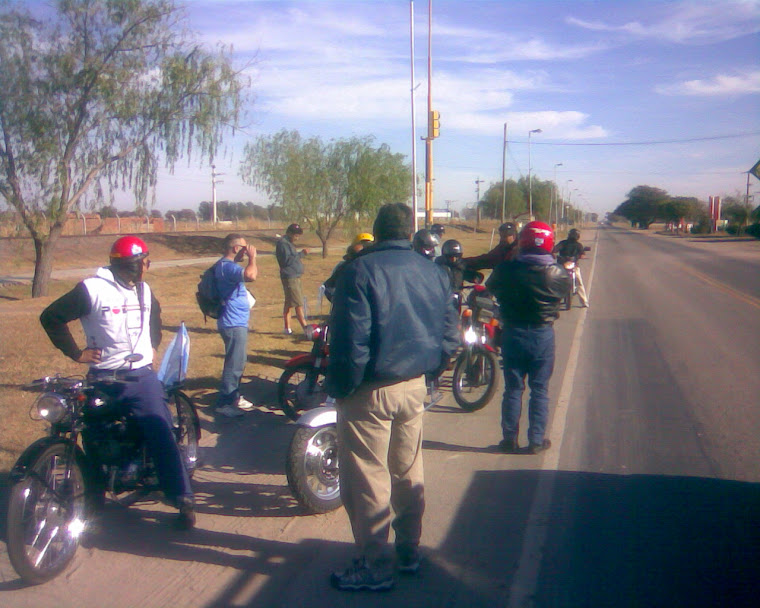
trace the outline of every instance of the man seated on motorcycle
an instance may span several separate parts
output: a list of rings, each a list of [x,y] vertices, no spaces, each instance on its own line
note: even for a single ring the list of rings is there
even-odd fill
[[[166,405],[164,388],[153,369],[154,350],[161,342],[161,328],[160,305],[142,276],[150,264],[148,247],[139,237],[125,236],[115,240],[110,253],[110,265],[98,269],[95,276],[84,280],[45,309],[39,318],[53,345],[74,361],[89,365],[88,377],[92,382],[115,377],[126,382],[114,384],[115,397],[128,408],[142,431],[149,455],[155,464],[160,485],[167,499],[180,510],[175,525],[181,529],[190,529],[195,525],[194,497],[189,478],[173,433],[171,415]],[[81,321],[87,343],[84,349],[79,348],[66,324],[77,319]],[[127,355],[142,355],[141,359],[133,363],[124,363]]]
[[[477,256],[461,259],[469,270],[474,270],[492,269],[502,262],[514,258],[517,253],[517,229],[515,224],[511,222],[505,222],[499,226],[499,243],[487,253]]]
[[[584,308],[589,308],[589,303],[583,282],[579,264],[579,260],[585,256],[585,247],[579,242],[580,233],[577,229],[573,228],[568,233],[567,239],[559,242],[554,248],[552,253],[556,255],[558,263],[562,265],[569,261],[575,262],[574,271],[578,295]]]
[[[463,249],[461,243],[453,238],[444,242],[441,249],[443,253],[435,259],[435,263],[443,267],[449,277],[452,290],[455,296],[461,293],[464,281],[475,282],[479,274],[469,269],[462,260]]]

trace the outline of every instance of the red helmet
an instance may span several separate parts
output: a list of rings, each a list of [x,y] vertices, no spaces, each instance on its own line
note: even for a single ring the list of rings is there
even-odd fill
[[[136,236],[125,236],[118,239],[113,243],[110,254],[111,262],[124,262],[141,259],[147,256],[149,252],[146,243]]]
[[[525,251],[539,249],[548,253],[552,252],[554,244],[554,234],[550,226],[544,222],[536,221],[531,221],[521,231],[519,237],[519,248]]]

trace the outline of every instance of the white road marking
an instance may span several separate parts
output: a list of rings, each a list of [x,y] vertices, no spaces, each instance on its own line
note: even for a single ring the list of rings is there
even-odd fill
[[[512,580],[508,608],[526,608],[531,607],[536,590],[542,557],[547,535],[560,455],[564,436],[568,409],[576,372],[581,341],[588,309],[583,307],[581,316],[576,327],[550,429],[552,448],[544,453],[541,468],[542,473],[538,482],[527,520],[518,568]],[[591,301],[591,292],[598,248],[598,233],[597,229],[591,268],[587,282],[587,297]]]

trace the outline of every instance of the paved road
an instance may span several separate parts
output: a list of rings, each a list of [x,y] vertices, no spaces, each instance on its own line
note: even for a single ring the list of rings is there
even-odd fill
[[[265,407],[240,421],[217,424],[204,415],[203,467],[196,476],[200,515],[198,529],[185,535],[168,529],[169,510],[157,503],[107,511],[101,528],[91,533],[73,568],[63,577],[37,588],[23,588],[0,553],[0,603],[4,606],[254,606],[258,607],[387,606],[753,606],[760,579],[760,469],[760,413],[755,407],[760,387],[756,280],[760,256],[711,255],[700,245],[606,228],[592,244],[595,260],[582,263],[593,306],[587,311],[575,307],[558,322],[558,364],[552,384],[554,412],[550,435],[556,446],[542,457],[494,454],[491,446],[499,440],[498,402],[470,415],[459,410],[450,397],[426,416],[425,455],[428,505],[423,540],[428,560],[419,576],[403,578],[390,594],[343,594],[328,588],[325,577],[351,555],[351,533],[343,510],[322,516],[305,516],[289,496],[283,472],[284,455],[294,427]],[[260,379],[250,389],[273,400],[273,385]]]

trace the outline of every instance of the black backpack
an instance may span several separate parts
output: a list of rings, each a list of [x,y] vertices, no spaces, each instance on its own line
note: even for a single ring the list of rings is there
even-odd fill
[[[217,319],[221,316],[225,304],[222,300],[219,293],[215,274],[219,261],[200,274],[200,280],[197,286],[196,298],[200,309],[204,316],[204,323],[208,318]]]

